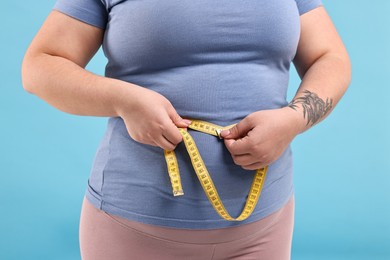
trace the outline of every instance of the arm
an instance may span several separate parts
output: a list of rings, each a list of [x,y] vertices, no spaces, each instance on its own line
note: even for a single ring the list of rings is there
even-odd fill
[[[155,92],[134,84],[93,74],[83,69],[101,45],[104,32],[103,30],[70,17],[57,11],[53,11],[49,16],[36,36],[27,51],[22,66],[22,78],[24,89],[29,92],[36,95],[61,111],[77,115],[93,116],[122,117],[131,136],[137,141],[171,150],[181,141],[181,136],[176,126],[185,127],[189,125],[177,113],[169,101],[159,94]]]
[[[320,7],[306,14],[301,17],[301,37],[298,46],[297,54],[293,61],[298,73],[302,80],[301,84],[295,96],[288,106],[298,112],[305,120],[305,124],[300,123],[300,132],[307,130],[315,124],[323,120],[332,111],[347,89],[350,83],[351,77],[351,64],[346,50],[331,20],[323,7]]]
[[[287,107],[273,110],[258,111],[249,115],[228,131],[222,131],[221,136],[225,138],[225,143],[236,164],[240,165],[245,169],[252,170],[261,168],[275,161],[283,152],[296,136],[324,119],[333,109],[347,89],[351,79],[351,67],[348,55],[341,40],[324,8],[319,7],[301,16],[301,35],[296,56],[293,61],[302,80],[301,84],[294,98]]]
[[[22,78],[24,89],[30,93],[34,94],[60,110],[67,113],[78,115],[105,116],[118,116],[115,106],[119,92],[124,92],[126,87],[124,83],[95,75],[83,69],[101,45],[104,31],[102,29],[80,22],[56,11],[52,11],[32,42],[25,55],[22,66]]]

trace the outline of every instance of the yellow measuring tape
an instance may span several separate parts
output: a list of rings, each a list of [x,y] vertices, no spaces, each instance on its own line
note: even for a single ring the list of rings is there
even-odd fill
[[[240,221],[244,220],[250,216],[257,204],[267,172],[268,166],[257,170],[256,171],[248,196],[245,206],[240,215],[236,218],[231,217],[225,208],[218,194],[213,182],[201,157],[198,149],[193,139],[186,129],[178,128],[181,134],[186,148],[191,160],[194,169],[207,197],[218,214],[223,218],[230,221]],[[179,168],[175,153],[174,151],[165,150],[164,152],[174,196],[179,196],[184,194],[181,182]],[[229,129],[236,124],[223,127],[208,122],[197,120],[190,120],[192,121],[188,128],[212,135],[220,137],[220,132],[225,129]]]

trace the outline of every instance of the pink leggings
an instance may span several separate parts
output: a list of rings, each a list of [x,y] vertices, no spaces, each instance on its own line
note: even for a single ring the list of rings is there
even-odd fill
[[[203,230],[178,229],[145,224],[133,221],[114,215],[109,214],[96,208],[84,197],[81,214],[79,232],[81,255],[83,260],[195,260],[222,260],[233,259],[282,260],[289,260],[290,256],[294,221],[294,197],[292,196],[288,203],[278,211],[261,220],[239,226],[219,229]]]

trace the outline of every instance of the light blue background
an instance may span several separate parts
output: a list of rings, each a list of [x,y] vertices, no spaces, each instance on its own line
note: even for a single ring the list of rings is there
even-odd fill
[[[296,138],[293,144],[295,164],[296,214],[293,249],[293,260],[324,259],[330,260],[349,259],[390,259],[390,110],[389,106],[390,92],[389,76],[390,72],[390,1],[378,0],[373,2],[350,0],[336,1],[324,0],[325,5],[348,49],[353,63],[353,81],[347,93],[330,116],[323,122]],[[95,151],[105,129],[106,118],[76,116],[63,113],[37,97],[24,91],[20,79],[20,67],[25,50],[54,4],[54,0],[35,1],[5,1],[2,5],[1,51],[0,106],[0,178],[0,259],[79,259],[78,234],[78,223],[81,204]],[[103,73],[105,59],[100,52],[89,65],[89,69],[99,74]],[[300,81],[293,69],[290,87],[290,97],[294,94]]]

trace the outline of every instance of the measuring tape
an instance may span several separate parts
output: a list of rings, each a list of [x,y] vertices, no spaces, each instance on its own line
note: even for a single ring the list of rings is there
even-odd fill
[[[231,217],[224,206],[220,198],[206,167],[201,157],[198,149],[193,139],[186,129],[178,128],[181,134],[187,151],[190,157],[194,169],[205,193],[207,197],[218,214],[223,218],[229,221],[240,221],[244,220],[250,216],[257,204],[263,186],[267,171],[268,166],[260,169],[257,169],[251,186],[245,206],[240,215],[236,218]],[[184,194],[181,182],[179,168],[175,153],[174,151],[164,150],[164,153],[170,179],[174,196],[180,196]],[[192,121],[188,128],[212,135],[216,136],[222,139],[219,133],[223,130],[228,129],[235,125],[235,124],[223,127],[205,121],[197,120],[190,120]]]

